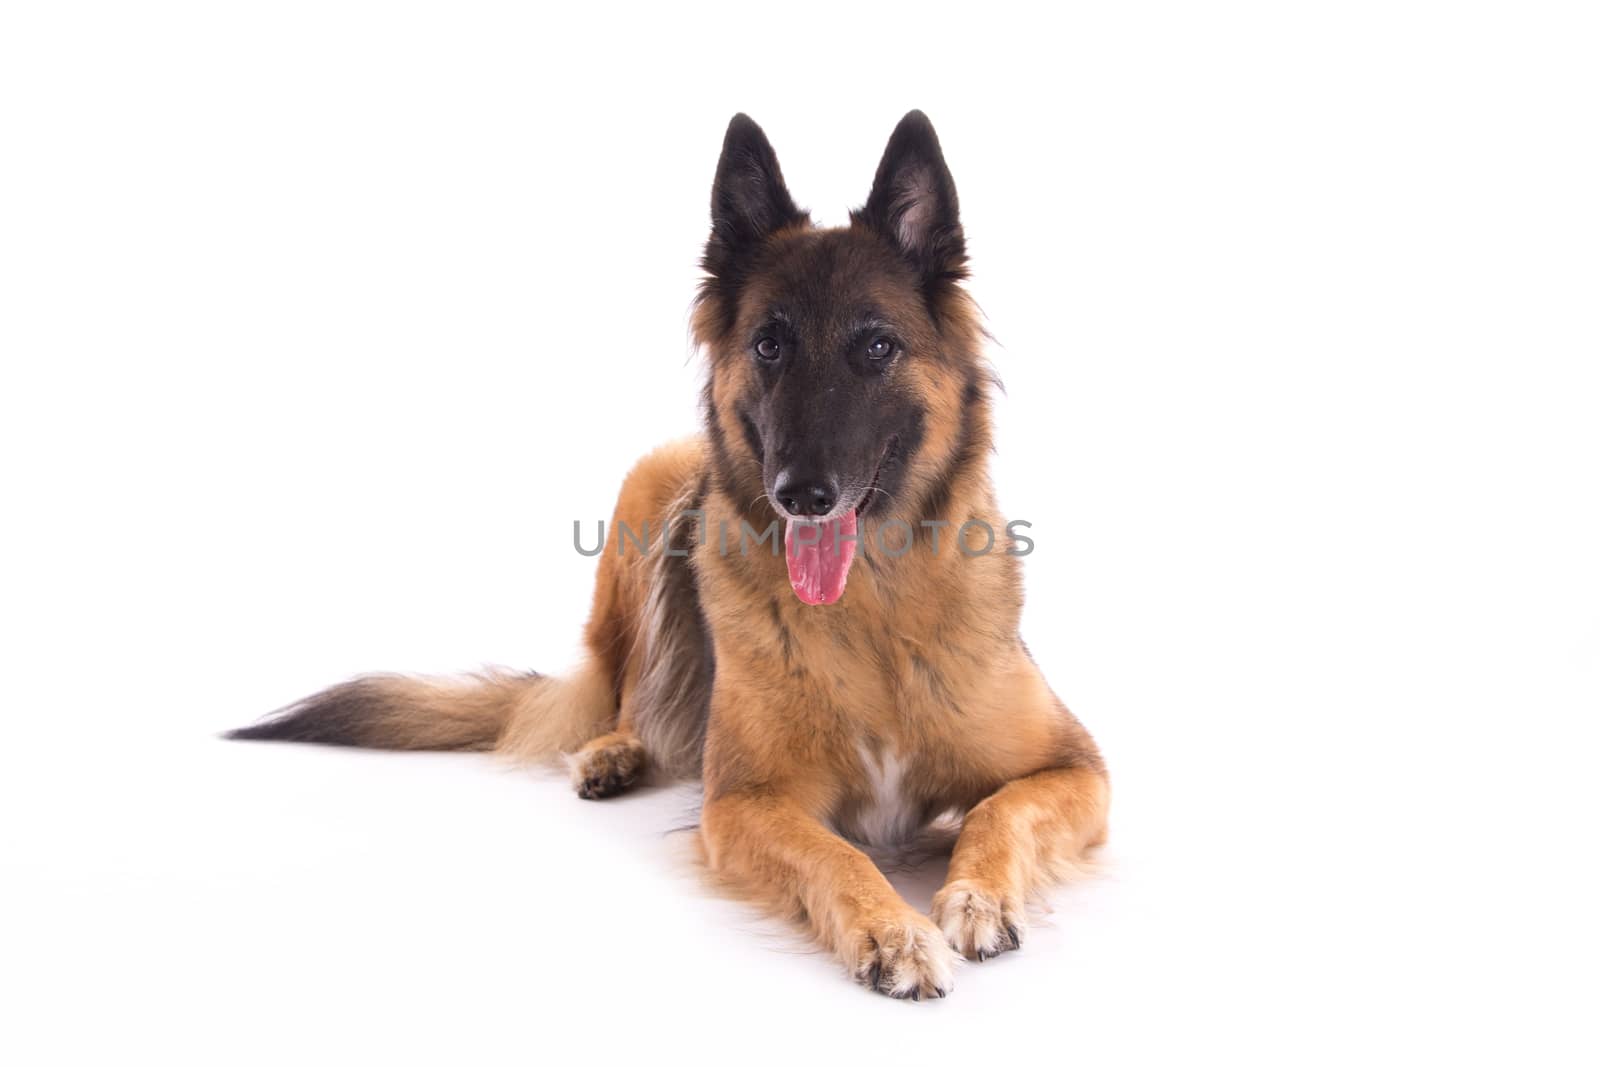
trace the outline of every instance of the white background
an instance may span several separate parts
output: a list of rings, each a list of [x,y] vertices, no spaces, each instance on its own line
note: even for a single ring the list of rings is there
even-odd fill
[[[1600,710],[1600,434],[1596,420],[1600,274],[1600,40],[1583,4],[1102,5],[1052,14],[997,5],[625,11],[402,4],[17,4],[0,13],[0,539],[0,725],[0,1055],[10,1062],[616,1062],[621,1060],[955,1062],[1595,1061],[1595,713]],[[582,804],[557,777],[469,756],[396,755],[224,744],[211,735],[362,669],[560,668],[574,656],[594,564],[571,550],[571,520],[601,518],[634,457],[695,425],[699,371],[685,334],[714,161],[727,117],[742,108],[766,126],[797,198],[830,224],[863,199],[884,140],[907,108],[930,113],[955,175],[1005,394],[994,470],[1006,515],[1035,523],[1024,633],[1057,690],[1103,741],[1117,789],[1103,876],[1054,894],[1025,951],[961,969],[951,998],[917,1005],[869,996],[782,930],[701,889],[685,856],[692,787]],[[925,907],[938,867],[899,880]]]

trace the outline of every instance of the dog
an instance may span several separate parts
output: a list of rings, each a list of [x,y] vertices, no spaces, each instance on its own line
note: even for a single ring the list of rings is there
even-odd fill
[[[704,861],[721,882],[804,923],[862,985],[895,998],[943,997],[952,987],[957,954],[977,962],[1022,945],[1029,896],[1060,878],[1106,837],[1110,785],[1092,737],[1052,692],[1019,635],[1022,538],[1000,519],[989,478],[992,375],[985,361],[980,316],[963,285],[968,265],[955,185],[930,120],[914,110],[893,131],[865,202],[842,228],[818,228],[790,196],[769,138],[743,113],[729,122],[711,192],[711,225],[692,327],[708,361],[701,435],[648,454],[625,479],[603,546],[582,664],[565,677],[495,671],[451,681],[374,674],[325,690],[228,736],[399,749],[494,750],[525,760],[565,755],[578,796],[595,800],[623,793],[647,772],[703,779],[699,833]],[[902,899],[862,848],[904,842],[949,813],[961,818],[945,882],[926,917]]]

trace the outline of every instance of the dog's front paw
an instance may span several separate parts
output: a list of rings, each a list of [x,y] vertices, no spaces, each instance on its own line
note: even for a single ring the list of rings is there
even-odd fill
[[[637,738],[629,734],[610,734],[597,739],[578,751],[566,757],[574,789],[582,799],[602,799],[622,792],[634,784],[644,769],[646,758],[645,750]]]
[[[871,989],[898,999],[918,1000],[945,996],[953,987],[954,957],[940,932],[930,921],[909,909],[904,915],[865,922],[853,932],[846,948],[846,961],[857,981]]]
[[[933,897],[932,916],[951,946],[968,959],[982,961],[1008,950],[1020,948],[1025,925],[1023,910],[1020,901],[1013,901],[970,880],[960,880],[946,885]]]

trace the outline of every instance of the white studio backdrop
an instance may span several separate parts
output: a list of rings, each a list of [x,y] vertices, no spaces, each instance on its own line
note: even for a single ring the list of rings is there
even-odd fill
[[[0,15],[0,638],[5,745],[0,746],[0,1046],[9,1062],[542,1061],[585,1055],[805,1062],[850,1051],[897,1063],[1025,1054],[1088,1062],[1589,1061],[1594,1057],[1593,751],[1600,700],[1599,393],[1600,157],[1595,15],[1581,4],[1118,5],[1048,10],[990,5],[542,11],[523,5],[97,5],[9,4]],[[363,669],[560,668],[574,656],[595,563],[572,550],[572,522],[602,519],[634,458],[697,425],[699,370],[686,330],[716,153],[729,115],[747,110],[769,133],[797,199],[830,224],[862,201],[892,125],[913,106],[933,118],[955,177],[1001,379],[995,476],[1006,516],[1033,523],[1024,634],[1057,690],[1106,748],[1116,792],[1104,875],[1050,897],[1051,914],[1024,952],[959,972],[956,993],[933,1006],[880,1003],[776,927],[702,889],[685,854],[693,787],[583,805],[554,777],[467,756],[405,756],[222,744],[213,734]],[[938,870],[896,876],[924,905]]]

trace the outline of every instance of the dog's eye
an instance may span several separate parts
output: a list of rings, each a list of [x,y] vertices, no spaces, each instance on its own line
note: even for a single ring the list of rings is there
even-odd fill
[[[874,362],[883,362],[889,359],[895,352],[895,343],[887,337],[879,337],[870,343],[865,351],[868,359]]]
[[[763,337],[755,344],[755,352],[758,358],[764,362],[774,362],[779,358],[781,351],[779,344],[773,337]]]

